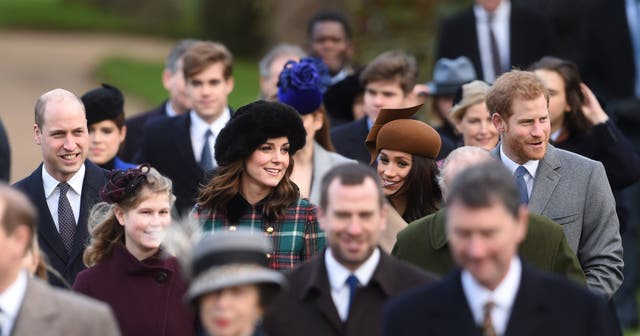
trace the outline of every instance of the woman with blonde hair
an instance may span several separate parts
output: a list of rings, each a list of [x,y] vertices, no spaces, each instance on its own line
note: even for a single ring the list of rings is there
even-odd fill
[[[175,199],[171,181],[146,164],[138,168],[111,171],[107,184],[99,191],[102,202],[95,205],[91,212],[89,220],[91,239],[82,259],[89,268],[79,273],[73,286],[73,290],[110,304],[117,319],[123,335],[194,335],[195,317],[190,308],[183,303],[182,299],[187,290],[187,284],[182,277],[177,259],[165,252],[161,245],[167,228],[171,222],[170,210]]]
[[[486,150],[491,150],[497,145],[499,138],[497,130],[493,124],[488,110],[485,103],[486,97],[491,86],[480,80],[474,80],[472,82],[462,85],[456,94],[450,114],[450,118],[455,126],[457,132],[462,135],[463,143],[457,145],[462,145],[480,147]]]

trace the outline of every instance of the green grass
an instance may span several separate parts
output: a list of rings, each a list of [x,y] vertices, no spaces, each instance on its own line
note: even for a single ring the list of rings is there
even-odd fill
[[[159,62],[151,62],[116,56],[104,59],[96,68],[96,75],[100,81],[107,82],[123,90],[136,96],[151,105],[157,105],[168,96],[161,83],[161,74],[163,70],[163,64]],[[257,61],[240,59],[235,61],[233,72],[235,87],[229,98],[229,105],[235,109],[257,99],[259,90]]]

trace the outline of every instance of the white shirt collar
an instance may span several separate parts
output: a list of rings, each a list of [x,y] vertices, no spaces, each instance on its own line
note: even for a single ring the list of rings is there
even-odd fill
[[[0,322],[2,325],[2,335],[9,335],[11,330],[12,330],[19,312],[26,292],[28,279],[27,272],[23,269],[16,279],[4,292],[0,293],[0,309],[2,312],[0,315]]]
[[[496,8],[493,13],[494,15],[494,22],[498,22],[509,21],[511,9],[511,4],[509,0],[502,0],[500,4]],[[475,4],[473,8],[474,14],[478,22],[487,23],[488,21],[488,17],[489,13],[481,5]]]
[[[56,180],[55,178],[50,175],[46,169],[46,163],[44,163],[42,169],[42,177],[44,190],[45,194],[45,198],[49,198],[55,189],[61,181]],[[83,163],[80,168],[67,183],[70,185],[71,189],[79,195],[81,195],[82,187],[86,169]]]
[[[345,281],[350,274],[354,274],[358,279],[362,286],[366,286],[370,280],[380,260],[380,252],[378,248],[375,249],[371,255],[359,268],[352,272],[337,261],[332,254],[330,248],[327,248],[325,252],[325,262],[330,285],[334,290],[338,290],[346,286]]]
[[[200,134],[204,136],[207,129],[211,129],[211,130],[216,137],[230,119],[230,112],[228,107],[226,107],[222,114],[213,122],[214,123],[209,124],[197,115],[197,113],[193,110],[190,111],[191,126],[195,134]]]
[[[500,144],[500,157],[503,163],[514,175],[515,171],[520,165],[512,160],[504,153],[502,144]],[[521,165],[526,168],[526,169],[529,174],[531,179],[535,178],[536,173],[540,162],[539,160],[531,160]]]
[[[173,107],[170,100],[167,100],[165,107],[166,115],[170,117],[178,116],[177,115],[177,113]]]
[[[333,85],[343,80],[349,75],[349,70],[348,72],[347,68],[343,68],[342,70],[335,75],[331,77],[330,81],[331,85]]]
[[[521,282],[522,272],[522,266],[519,257],[514,256],[511,260],[507,274],[498,286],[492,291],[486,288],[474,279],[469,271],[463,270],[461,274],[461,281],[463,290],[476,324],[481,326],[484,319],[484,305],[489,301],[493,302],[495,306],[491,314],[494,327],[498,335],[502,335],[505,332],[513,305]]]

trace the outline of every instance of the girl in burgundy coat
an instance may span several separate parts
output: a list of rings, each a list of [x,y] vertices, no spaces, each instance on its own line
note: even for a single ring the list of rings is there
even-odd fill
[[[171,221],[170,210],[174,199],[171,181],[144,163],[138,168],[112,172],[107,183],[100,192],[101,202],[92,209],[89,222],[91,233],[91,241],[84,254],[83,261],[89,268],[79,273],[73,286],[74,290],[110,304],[115,314],[123,335],[194,335],[195,317],[191,309],[182,302],[187,289],[187,284],[182,277],[177,259],[167,254],[160,246],[166,229]]]

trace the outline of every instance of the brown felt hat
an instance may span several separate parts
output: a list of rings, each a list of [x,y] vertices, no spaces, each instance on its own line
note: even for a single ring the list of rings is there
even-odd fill
[[[371,157],[371,163],[373,163],[381,149],[388,149],[401,151],[426,157],[432,159],[436,159],[441,147],[441,139],[438,133],[430,126],[422,121],[410,119],[423,105],[417,106],[400,109],[381,109],[369,133],[365,142],[370,153]]]

